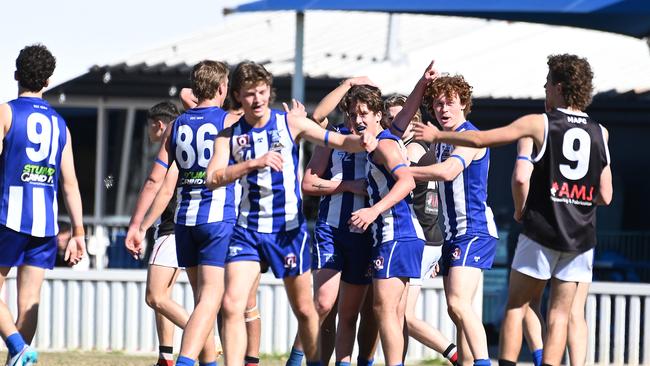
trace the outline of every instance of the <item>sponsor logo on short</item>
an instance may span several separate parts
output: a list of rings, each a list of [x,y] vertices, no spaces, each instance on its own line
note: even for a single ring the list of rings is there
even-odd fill
[[[481,258],[480,256],[474,256],[474,262],[478,262]]]
[[[297,258],[295,254],[294,253],[290,253],[284,257],[284,268],[292,269],[293,268],[297,267]]]
[[[375,258],[374,263],[375,270],[382,270],[384,267],[384,259],[382,256],[378,256],[380,257]]]
[[[457,246],[453,249],[452,253],[451,258],[452,256],[452,260],[459,260],[461,257],[462,252],[461,251],[460,247],[457,247]]]

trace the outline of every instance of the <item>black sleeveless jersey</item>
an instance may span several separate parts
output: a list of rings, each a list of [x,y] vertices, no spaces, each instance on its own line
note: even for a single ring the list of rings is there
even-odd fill
[[[425,238],[425,245],[434,246],[439,246],[443,244],[444,238],[438,223],[438,184],[436,181],[426,182],[416,181],[416,186],[412,193],[412,199],[413,209],[420,224],[423,230]],[[430,149],[428,145],[418,141],[409,140],[404,144],[407,145],[414,143],[421,145],[427,152]],[[412,162],[411,166],[418,166],[418,164]]]
[[[163,212],[160,217],[160,222],[157,228],[156,234],[156,238],[160,237],[165,235],[174,234],[174,228],[175,224],[174,221],[176,208],[177,204],[176,195],[175,193],[170,200],[167,206]]]
[[[524,225],[523,233],[543,246],[563,252],[584,252],[596,246],[596,204],[599,193],[601,172],[609,163],[609,153],[601,126],[583,113],[557,109],[545,115],[546,122],[544,143],[534,158],[534,168],[530,181],[530,187],[526,202],[523,221]]]

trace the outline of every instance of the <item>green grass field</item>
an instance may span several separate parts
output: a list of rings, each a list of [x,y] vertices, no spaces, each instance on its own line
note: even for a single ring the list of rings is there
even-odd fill
[[[48,366],[113,366],[117,365],[122,366],[150,366],[154,364],[156,360],[156,355],[139,355],[127,354],[119,352],[81,352],[72,351],[68,352],[45,352],[39,353],[39,365]],[[261,362],[265,366],[281,366],[285,364],[287,355],[280,355],[278,356],[263,356]],[[421,366],[442,365],[448,364],[441,360],[429,360],[420,363]],[[0,360],[5,360],[6,356],[6,352],[0,352]],[[223,362],[220,357],[219,364]]]

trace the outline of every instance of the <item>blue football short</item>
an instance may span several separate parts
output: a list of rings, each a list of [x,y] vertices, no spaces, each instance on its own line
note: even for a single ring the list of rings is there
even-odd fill
[[[56,260],[57,248],[57,240],[56,236],[44,237],[36,237],[26,234],[14,231],[0,224],[0,267],[11,267],[25,265],[29,265],[46,269],[53,269]]]
[[[312,251],[312,269],[332,269],[341,272],[341,279],[347,283],[361,285],[370,284],[372,281],[371,259],[372,251],[372,237],[369,232],[361,233],[356,233],[338,229],[326,224],[317,224],[314,231],[314,239]]]
[[[443,244],[441,262],[440,260],[441,274],[445,277],[448,273],[450,267],[461,266],[472,267],[482,269],[491,269],[496,252],[497,239],[488,235],[473,236],[471,235],[463,235]]]
[[[220,267],[224,267],[226,255],[233,231],[233,223],[217,222],[215,223],[208,223],[195,226],[175,225],[176,252],[178,261],[178,266],[183,267],[193,267],[199,265],[207,265]]]
[[[273,272],[276,278],[294,277],[309,271],[311,263],[309,243],[309,238],[305,223],[297,229],[275,233],[262,233],[239,226],[235,226],[225,262],[246,261],[266,262]]]

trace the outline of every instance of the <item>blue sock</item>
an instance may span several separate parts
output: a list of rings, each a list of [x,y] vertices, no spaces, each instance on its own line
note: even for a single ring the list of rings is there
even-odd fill
[[[532,353],[533,360],[534,366],[541,366],[542,364],[543,349],[538,349],[533,352]]]
[[[306,364],[308,366],[321,366],[321,362],[319,361],[307,361]],[[348,364],[349,366],[349,363]]]
[[[351,363],[350,362],[340,361],[336,361],[335,364],[335,366],[351,366]]]
[[[195,360],[192,359],[184,356],[179,356],[176,361],[176,364],[174,365],[181,366],[194,366],[195,364]]]
[[[7,337],[6,341],[5,342],[7,346],[10,356],[12,357],[20,352],[24,348],[26,344],[20,333],[16,332]]]
[[[372,358],[368,360],[359,356],[357,359],[357,365],[360,366],[373,366],[374,362],[374,358]]]
[[[298,350],[292,347],[291,352],[288,359],[286,363],[286,366],[301,366],[303,357],[304,357],[304,352],[300,350]]]
[[[488,359],[475,359],[473,365],[476,366],[491,366],[491,361]]]
[[[199,362],[199,366],[217,366],[217,361],[211,361],[213,362],[209,362],[205,363]]]
[[[404,366],[403,363],[399,363],[401,364],[392,365],[395,366]]]

